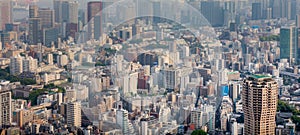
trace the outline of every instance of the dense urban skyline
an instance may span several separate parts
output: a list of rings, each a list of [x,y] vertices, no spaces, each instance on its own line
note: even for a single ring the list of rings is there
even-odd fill
[[[4,135],[35,134],[92,135],[214,135],[289,135],[300,134],[300,104],[299,100],[300,80],[300,2],[296,0],[107,0],[103,1],[97,0],[0,0],[0,133]]]

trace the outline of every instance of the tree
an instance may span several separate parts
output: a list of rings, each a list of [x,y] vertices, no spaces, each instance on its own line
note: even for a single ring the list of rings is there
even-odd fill
[[[207,133],[205,131],[201,130],[194,130],[191,135],[207,135]]]

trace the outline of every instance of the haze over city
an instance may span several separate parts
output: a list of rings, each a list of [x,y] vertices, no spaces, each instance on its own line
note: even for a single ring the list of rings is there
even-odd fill
[[[296,135],[300,134],[300,7],[300,0],[107,0],[103,1],[97,0],[0,0],[0,135],[99,135]]]

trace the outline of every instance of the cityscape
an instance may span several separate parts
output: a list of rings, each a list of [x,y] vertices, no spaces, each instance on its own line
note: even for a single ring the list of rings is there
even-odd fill
[[[300,135],[300,0],[0,0],[0,135],[6,135]]]

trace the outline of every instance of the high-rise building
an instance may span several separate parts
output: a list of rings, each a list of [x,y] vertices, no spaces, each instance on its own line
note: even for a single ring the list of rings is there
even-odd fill
[[[270,5],[271,8],[272,6],[272,17],[275,18],[286,18],[290,20],[294,20],[296,19],[297,9],[297,1],[295,0],[273,0]]]
[[[147,133],[148,127],[148,122],[146,121],[142,121],[141,124],[142,125],[141,128],[141,134],[144,135],[148,135],[148,131]]]
[[[60,23],[62,22],[62,13],[63,15],[62,10],[62,0],[54,0],[53,3],[54,10],[55,14],[55,22]]]
[[[29,18],[29,42],[30,44],[37,45],[39,43],[41,43],[42,35],[41,33],[42,31],[41,19],[39,18]]]
[[[30,5],[29,8],[29,18],[37,18],[39,16],[38,11],[39,9],[37,5]]]
[[[245,79],[244,82],[242,94],[242,99],[244,115],[244,134],[275,134],[276,121],[275,119],[277,107],[278,86],[276,81],[269,76],[265,75],[253,75]]]
[[[93,1],[88,3],[88,8],[87,6],[88,11],[87,16],[88,16],[88,20],[87,20],[89,24],[88,23],[88,28],[89,38],[97,39],[101,36],[102,30],[102,13],[100,13],[103,9],[103,2],[97,1]]]
[[[54,12],[55,11],[49,8],[42,8],[38,10],[38,17],[41,18],[41,24],[43,29],[47,28],[51,28],[54,27],[55,19]]]
[[[71,1],[73,2],[69,2],[69,8],[68,6],[69,10],[69,19],[68,23],[78,24],[78,7],[79,5],[77,1]]]
[[[1,38],[0,36],[3,48],[6,48],[7,45],[11,44],[10,38],[10,34],[6,32],[2,32],[1,34]]]
[[[9,24],[13,22],[13,11],[12,4],[11,0],[3,0],[1,1],[0,2],[0,27],[1,25],[0,30],[6,29],[5,28],[5,24]]]
[[[252,3],[252,18],[253,20],[257,20],[262,19],[262,4],[258,2],[259,3]]]
[[[201,110],[199,109],[195,109],[191,111],[191,115],[190,120],[191,124],[194,124],[195,128],[199,129],[199,127],[200,129],[202,125],[201,116]]]
[[[171,67],[170,68],[164,69],[163,72],[163,81],[164,85],[167,90],[173,91],[179,88],[180,79],[179,76],[179,70],[175,68]]]
[[[53,54],[49,53],[48,55],[47,53],[47,62],[49,65],[53,65]]]
[[[212,26],[216,27],[223,26],[224,24],[224,10],[222,6],[221,7],[221,2],[219,1],[201,1],[201,12],[205,18],[209,21]]]
[[[23,71],[23,59],[20,55],[16,55],[18,56],[12,57],[10,59],[10,66],[9,64],[10,70],[10,75],[17,75],[22,73]]]
[[[67,119],[65,120],[67,120],[67,124],[72,126],[81,127],[81,104],[78,102],[71,102],[67,104],[67,117],[66,115]]]
[[[58,44],[58,40],[57,40],[59,36],[59,28],[55,27],[51,28],[43,29],[43,34],[42,32],[43,36],[42,34],[43,38],[43,40],[42,40],[44,45],[48,47],[50,47],[52,44],[53,42],[56,46]]]
[[[69,23],[78,23],[78,2],[73,0],[54,0],[53,5],[54,3],[55,20],[55,22],[60,23],[64,22]]]
[[[23,65],[22,63],[23,67],[23,72],[36,72],[38,66],[38,62],[37,59],[35,59],[30,56],[24,59],[23,60]]]
[[[298,33],[296,28],[294,27],[284,27],[280,29],[280,58],[283,59],[289,59],[291,63],[295,62],[299,59],[298,52],[299,50],[297,42],[298,38],[297,37]]]
[[[299,13],[296,17],[296,26],[299,30],[300,26],[300,15]]]
[[[58,65],[62,67],[68,64],[68,59],[67,55],[58,55],[57,57],[57,61]]]
[[[88,8],[87,6],[88,10],[88,14],[87,12],[88,20],[87,19],[88,23],[90,20],[98,14],[100,13],[100,12],[103,8],[103,2],[97,1],[93,1],[88,3]]]
[[[153,23],[159,23],[161,20],[160,15],[161,17],[161,2],[159,1],[153,1],[152,4],[153,8],[152,12],[153,10]]]
[[[116,113],[116,122],[122,129],[122,133],[125,134],[133,134],[134,132],[133,126],[130,122],[128,118],[128,111],[127,111],[123,109],[119,108]]]
[[[0,127],[7,125],[11,125],[12,119],[12,114],[11,107],[12,109],[11,100],[12,100],[11,95],[11,91],[9,90],[1,89],[0,87],[0,108],[1,106],[0,115]]]

